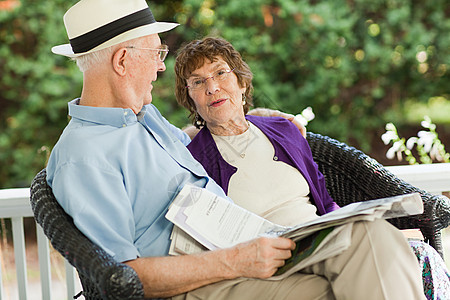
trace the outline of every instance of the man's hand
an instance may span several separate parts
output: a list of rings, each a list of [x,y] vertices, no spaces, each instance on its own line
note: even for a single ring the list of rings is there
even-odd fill
[[[285,260],[291,257],[291,251],[295,248],[295,244],[292,240],[284,238],[269,238],[263,237],[248,242],[239,244],[231,248],[208,251],[192,255],[184,255],[169,257],[150,257],[138,258],[125,262],[135,270],[143,284],[145,296],[151,298],[169,297],[195,289],[215,282],[242,277],[253,278],[268,278],[274,274],[278,268],[285,264]]]
[[[295,249],[295,244],[292,240],[284,238],[273,238],[263,237],[245,243],[239,244],[232,248],[228,252],[227,258],[225,262],[228,266],[236,275],[232,277],[238,277],[259,278],[261,279],[268,278],[274,274],[277,270],[277,269],[285,264],[285,260],[291,257],[291,251]]]
[[[181,129],[191,138],[191,140],[197,135],[200,130],[198,129],[193,125],[188,125],[185,127]]]
[[[248,112],[249,115],[276,117],[282,117],[292,122],[300,131],[302,135],[306,138],[306,127],[300,122],[296,119],[294,115],[278,111],[279,110],[275,110],[264,108],[256,108]],[[196,135],[199,131],[196,127],[192,125],[189,125],[182,129],[182,130],[188,134],[191,139],[192,140]]]
[[[264,108],[256,108],[252,110],[247,113],[251,115],[261,116],[282,117],[292,122],[300,131],[302,135],[306,138],[306,128],[296,119],[294,115],[278,111],[279,110],[275,110]]]

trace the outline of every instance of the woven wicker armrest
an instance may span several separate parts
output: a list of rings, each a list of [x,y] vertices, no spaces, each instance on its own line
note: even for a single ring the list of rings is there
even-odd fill
[[[127,265],[116,261],[108,254],[95,244],[93,243],[76,228],[71,217],[66,214],[55,198],[51,190],[46,181],[46,173],[45,169],[36,175],[31,185],[31,204],[36,222],[42,227],[45,234],[51,242],[54,248],[76,268],[80,277],[83,288],[83,294],[86,299],[144,299],[143,287],[135,271]]]
[[[355,202],[387,197],[406,193],[419,192],[422,196],[424,207],[424,213],[419,215],[390,219],[391,223],[400,229],[419,228],[424,236],[426,241],[438,251],[442,256],[443,254],[440,231],[449,225],[450,217],[450,200],[444,196],[433,195],[417,188],[400,179],[390,172],[379,163],[362,152],[336,140],[322,135],[308,132],[307,137],[314,159],[325,178],[327,189],[330,194],[337,203],[342,206]]]

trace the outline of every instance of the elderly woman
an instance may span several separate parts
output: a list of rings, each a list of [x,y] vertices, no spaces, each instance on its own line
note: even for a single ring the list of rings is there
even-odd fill
[[[214,38],[208,38],[202,41],[194,41],[181,50],[176,60],[176,93],[178,101],[192,113],[195,127],[204,127],[187,148],[204,167],[209,174],[237,204],[275,223],[288,226],[298,224],[339,208],[329,195],[326,189],[323,176],[318,170],[306,140],[292,123],[282,118],[245,116],[252,102],[252,73],[237,51],[225,40]]]
[[[246,115],[252,100],[252,74],[248,66],[231,44],[221,38],[206,38],[188,43],[179,50],[175,65],[176,81],[176,96],[179,103],[190,111],[195,126],[201,129],[188,147],[192,154],[204,167],[209,174],[236,203],[275,223],[288,226],[307,221],[339,208],[327,192],[323,176],[318,170],[306,140],[291,122],[275,117],[264,118]],[[381,220],[372,222],[358,222],[353,224],[351,242],[348,249],[302,270],[302,273],[318,275],[328,279],[335,298],[348,299],[424,299],[420,271],[415,257],[401,233],[387,222]],[[360,268],[364,269],[364,277],[359,273]]]

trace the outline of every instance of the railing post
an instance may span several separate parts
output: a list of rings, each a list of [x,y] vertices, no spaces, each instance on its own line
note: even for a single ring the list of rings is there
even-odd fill
[[[0,265],[0,300],[6,299],[4,298],[3,287],[2,271],[2,266]],[[0,261],[0,263],[1,265],[2,261]],[[1,256],[2,254],[0,252],[0,254]],[[1,247],[0,250],[1,251]]]
[[[75,280],[76,278],[78,279],[77,275],[76,277],[75,269],[66,259],[64,259],[65,269],[66,274],[67,294],[67,299],[73,299],[73,298],[75,294]]]
[[[27,270],[26,266],[25,243],[24,232],[23,217],[11,217],[12,224],[12,228],[14,248],[16,268],[18,285],[19,293],[19,299],[24,300],[28,299],[27,290]]]
[[[47,299],[52,300],[51,291],[51,277],[50,258],[49,243],[41,227],[36,224],[38,251],[39,263],[41,284],[42,290],[42,299]]]

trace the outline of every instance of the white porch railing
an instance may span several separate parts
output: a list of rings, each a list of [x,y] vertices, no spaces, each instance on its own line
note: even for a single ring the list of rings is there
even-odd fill
[[[385,167],[400,178],[411,184],[428,192],[434,194],[441,194],[445,192],[450,192],[450,163],[437,163],[433,164],[412,165],[394,166]]]
[[[25,244],[23,218],[33,216],[30,205],[29,198],[29,189],[25,188],[11,189],[0,190],[0,218],[11,218],[18,287],[19,300],[26,300],[30,299],[28,291],[27,270],[25,252]],[[390,171],[411,184],[434,194],[441,194],[444,192],[450,192],[450,163],[440,164],[387,167]],[[52,285],[50,265],[50,260],[49,243],[44,234],[41,228],[37,225],[37,232],[38,252],[42,292],[42,299],[52,299]],[[67,299],[71,299],[75,293],[75,287],[79,280],[72,266],[65,262],[66,266]],[[5,299],[1,270],[0,267],[0,300]]]
[[[6,189],[0,190],[0,219],[11,219],[15,262],[17,279],[18,299],[22,300],[37,299],[36,291],[29,289],[29,282],[27,279],[27,269],[24,225],[23,221],[25,217],[32,217],[33,215],[30,204],[30,190],[27,188],[18,188],[16,189]],[[42,228],[36,224],[40,280],[41,282],[42,300],[49,300],[54,299],[54,294],[52,288],[50,254],[49,242],[43,232]],[[74,287],[79,286],[79,280],[74,268],[65,260],[65,266],[67,299],[72,299],[76,292]],[[0,300],[6,300],[5,295],[5,291],[4,280],[2,280],[2,270],[0,267]]]

